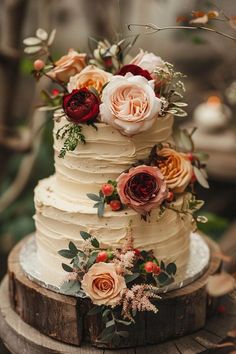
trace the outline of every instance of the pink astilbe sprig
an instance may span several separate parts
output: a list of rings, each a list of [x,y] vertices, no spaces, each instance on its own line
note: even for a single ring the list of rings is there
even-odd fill
[[[132,274],[131,269],[133,268],[136,257],[134,252],[134,248],[133,244],[134,240],[131,225],[129,225],[127,229],[127,232],[126,237],[121,249],[114,252],[114,256],[113,262],[121,269],[123,269],[124,274]]]
[[[155,305],[151,303],[150,299],[160,299],[160,297],[157,293],[158,288],[148,284],[141,284],[139,285],[133,285],[131,289],[127,288],[123,295],[122,301],[121,306],[122,304],[122,314],[123,318],[126,318],[134,323],[133,313],[144,311],[150,311],[154,313],[159,312]]]

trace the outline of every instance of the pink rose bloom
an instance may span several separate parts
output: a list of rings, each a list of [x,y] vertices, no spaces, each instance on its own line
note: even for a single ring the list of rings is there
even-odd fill
[[[101,121],[113,126],[119,130],[123,135],[130,136],[134,135],[146,130],[150,129],[155,122],[161,109],[161,100],[155,96],[154,87],[154,83],[141,76],[134,76],[129,73],[124,76],[113,76],[110,81],[104,89],[102,95],[102,104],[100,105]]]
[[[163,60],[159,57],[152,53],[150,53],[141,49],[140,48],[140,52],[137,55],[130,63],[130,64],[134,64],[140,67],[145,70],[149,71],[154,80],[156,77],[154,73],[153,74],[154,69],[159,68],[165,68],[165,64]]]
[[[88,272],[85,274],[81,283],[83,289],[85,293],[91,300],[93,304],[100,305],[116,306],[120,301],[122,297],[123,293],[126,288],[126,285],[124,277],[118,274],[114,263],[108,263],[100,262],[91,266]]]
[[[117,187],[118,193],[122,203],[137,211],[139,214],[145,215],[149,212],[154,208],[162,204],[162,203],[167,196],[168,192],[167,186],[164,177],[160,171],[156,166],[151,166],[141,165],[136,167],[131,168],[127,173],[123,173],[118,177],[117,182]]]
[[[52,79],[57,80],[63,82],[68,82],[70,77],[73,76],[81,71],[86,65],[86,59],[87,55],[84,53],[79,53],[74,50],[75,49],[70,49],[67,55],[62,56],[59,60],[55,62],[55,66],[52,70],[47,73]]]

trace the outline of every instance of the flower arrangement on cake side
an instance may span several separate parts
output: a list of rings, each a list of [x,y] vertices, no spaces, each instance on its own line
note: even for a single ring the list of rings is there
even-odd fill
[[[177,269],[174,262],[167,264],[155,257],[152,251],[147,252],[143,250],[135,249],[133,243],[132,227],[128,227],[125,241],[120,249],[102,249],[98,240],[85,231],[81,231],[80,234],[84,241],[81,248],[79,250],[73,242],[69,243],[68,249],[60,250],[59,254],[67,259],[71,259],[70,265],[63,263],[62,266],[65,271],[70,272],[68,278],[61,287],[61,291],[69,295],[78,295],[89,298],[92,304],[88,315],[93,315],[100,314],[104,325],[104,328],[98,339],[103,343],[112,342],[119,345],[120,338],[129,336],[129,332],[120,329],[120,326],[128,326],[135,322],[135,317],[137,312],[150,311],[157,314],[158,309],[153,300],[161,298],[158,294],[160,288],[173,282]]]
[[[132,41],[125,39],[111,45],[107,40],[96,42],[96,47],[90,55],[70,49],[66,55],[55,61],[49,51],[55,36],[55,30],[50,35],[40,28],[35,37],[25,38],[26,52],[37,57],[34,63],[33,73],[36,79],[46,76],[56,85],[51,92],[43,91],[46,104],[39,109],[54,111],[54,119],[60,121],[63,116],[68,122],[56,132],[56,139],[62,140],[63,144],[58,158],[65,158],[66,154],[74,151],[80,143],[86,144],[83,126],[88,125],[97,130],[104,124],[110,126],[129,139],[136,135],[152,129],[153,125],[171,115],[183,117],[187,115],[184,109],[187,105],[183,100],[184,85],[182,81],[183,74],[175,71],[173,66],[154,54],[142,50],[132,59],[125,63],[127,52],[135,42],[136,38]],[[69,275],[60,290],[69,295],[77,295],[90,298],[92,306],[90,315],[100,313],[104,326],[100,337],[101,341],[118,343],[120,337],[127,337],[128,331],[119,330],[120,325],[128,326],[134,322],[136,313],[140,311],[151,311],[155,313],[159,310],[153,301],[158,298],[160,288],[173,282],[177,271],[176,263],[165,264],[162,259],[157,259],[151,250],[135,249],[131,226],[128,226],[126,239],[120,249],[104,249],[98,239],[83,230],[80,234],[84,241],[80,248],[70,241],[67,249],[60,250],[58,254],[70,260],[70,265],[63,262],[62,267]],[[197,199],[194,186],[197,180],[203,187],[209,188],[204,168],[206,155],[195,152],[192,137],[194,131],[183,130],[178,132],[174,141],[155,144],[145,158],[138,160],[118,176],[116,180],[104,181],[97,194],[88,193],[87,198],[95,202],[99,219],[103,217],[105,211],[118,212],[126,208],[130,208],[140,215],[143,220],[147,221],[153,209],[157,209],[160,216],[169,208],[180,215],[192,215],[193,223],[206,221],[204,217],[195,216],[195,212],[203,205],[203,201]],[[176,202],[180,197],[182,201],[180,207]]]

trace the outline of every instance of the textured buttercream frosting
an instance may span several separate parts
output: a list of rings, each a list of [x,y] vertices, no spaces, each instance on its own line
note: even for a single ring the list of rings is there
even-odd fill
[[[62,269],[60,264],[66,260],[58,255],[58,250],[67,248],[70,240],[79,246],[81,242],[80,230],[87,231],[97,238],[103,247],[112,248],[120,247],[126,235],[128,224],[132,221],[135,248],[149,250],[153,249],[155,255],[167,262],[175,261],[179,272],[184,272],[188,261],[189,249],[189,237],[192,227],[192,219],[190,215],[181,215],[172,210],[167,209],[161,216],[159,208],[152,210],[150,219],[146,222],[135,211],[128,208],[117,212],[112,212],[108,206],[103,218],[98,218],[97,211],[93,206],[94,202],[87,197],[86,193],[98,193],[101,185],[110,179],[114,180],[133,163],[140,159],[146,158],[155,143],[171,141],[173,117],[169,115],[158,119],[154,126],[149,130],[130,138],[123,136],[113,127],[100,123],[97,130],[90,126],[83,126],[83,132],[86,138],[86,145],[79,144],[75,151],[67,153],[64,159],[58,157],[63,141],[55,139],[55,134],[59,128],[67,123],[65,118],[55,123],[54,132],[55,166],[55,175],[39,182],[35,190],[36,224],[36,237],[39,259],[44,265],[46,271],[55,273],[55,279],[58,283],[64,279],[66,273]],[[184,199],[181,195],[175,203],[175,208],[180,208]]]

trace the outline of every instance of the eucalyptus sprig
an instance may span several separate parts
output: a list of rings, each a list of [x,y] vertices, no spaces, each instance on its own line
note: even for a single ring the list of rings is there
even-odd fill
[[[61,140],[65,139],[59,155],[59,158],[64,158],[67,152],[70,151],[74,151],[79,143],[80,142],[85,145],[86,141],[85,137],[82,132],[82,126],[74,124],[75,123],[68,123],[59,129],[56,134],[56,138],[57,140]]]

